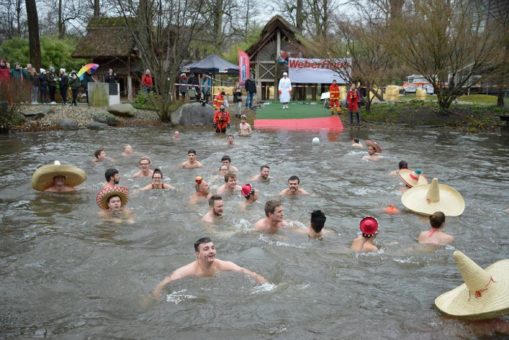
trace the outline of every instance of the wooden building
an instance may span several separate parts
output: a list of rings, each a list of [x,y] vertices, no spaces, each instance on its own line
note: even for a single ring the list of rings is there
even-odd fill
[[[261,32],[259,40],[249,47],[246,51],[250,58],[250,66],[252,73],[254,70],[255,79],[257,86],[257,92],[262,100],[270,99],[269,87],[272,86],[277,90],[279,80],[284,72],[288,72],[288,64],[283,61],[289,57],[298,58],[310,57],[308,52],[313,48],[312,44],[299,33],[297,29],[288,23],[285,19],[278,15],[270,19]],[[298,87],[293,93],[293,99],[297,99],[301,100],[305,98],[306,92],[306,87]],[[315,96],[316,94],[316,86],[313,86]],[[273,91],[276,98],[277,96],[277,91]]]
[[[85,37],[81,39],[75,51],[73,52],[72,57],[86,59],[93,63],[99,64],[100,66],[95,75],[99,81],[104,81],[104,77],[107,73],[109,68],[113,69],[120,84],[120,91],[121,97],[126,97],[130,100],[133,98],[134,88],[138,86],[139,82],[138,80],[143,71],[142,64],[137,50],[135,46],[135,42],[125,23],[125,19],[121,17],[92,17],[87,27],[87,33]]]

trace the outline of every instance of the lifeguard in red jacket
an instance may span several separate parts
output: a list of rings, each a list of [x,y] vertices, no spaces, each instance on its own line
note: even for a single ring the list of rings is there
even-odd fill
[[[356,87],[355,84],[352,84],[347,94],[347,103],[350,119],[350,125],[353,125],[353,117],[355,113],[358,126],[360,124],[359,105],[359,104],[361,100],[361,96],[359,91]]]
[[[220,108],[223,104],[224,106],[225,97],[225,93],[226,92],[222,91],[221,92],[214,96],[214,98],[213,105],[216,110],[220,110]]]
[[[220,110],[216,110],[214,115],[213,122],[216,129],[216,133],[226,133],[226,129],[230,126],[230,114],[227,110],[226,112],[224,105],[221,105],[219,109]]]
[[[336,113],[341,113],[340,96],[340,89],[335,79],[333,81],[329,88],[329,92],[330,96],[329,99],[329,103],[331,114],[332,116]]]

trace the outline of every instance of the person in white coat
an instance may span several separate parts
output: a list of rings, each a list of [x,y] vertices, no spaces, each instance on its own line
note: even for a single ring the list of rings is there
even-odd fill
[[[290,101],[292,88],[291,81],[288,77],[287,73],[285,71],[283,74],[283,78],[280,79],[278,89],[279,96],[280,102],[283,106],[281,107],[284,109],[288,109],[288,104]]]

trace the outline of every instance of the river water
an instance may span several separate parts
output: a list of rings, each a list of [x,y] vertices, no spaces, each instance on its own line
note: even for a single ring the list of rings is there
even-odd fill
[[[275,338],[284,339],[349,338],[423,339],[478,336],[472,324],[444,317],[432,306],[436,296],[463,283],[451,255],[458,248],[483,267],[509,256],[508,238],[509,176],[508,136],[499,134],[471,135],[430,129],[376,128],[338,134],[283,132],[257,132],[250,138],[236,138],[236,146],[227,146],[224,138],[203,130],[182,131],[179,141],[172,140],[173,130],[162,128],[121,128],[102,131],[55,132],[14,134],[0,139],[0,274],[1,280],[0,337],[105,338]],[[456,188],[465,198],[467,211],[460,217],[447,219],[446,231],[457,237],[454,245],[433,251],[418,246],[415,240],[420,231],[428,229],[428,221],[402,208],[399,179],[389,176],[401,159],[407,160],[411,168],[422,168],[427,175]],[[213,227],[204,226],[199,219],[208,211],[206,202],[191,207],[187,202],[193,191],[194,177],[200,175],[218,185],[222,182],[215,176],[223,154],[228,154],[239,169],[239,184],[247,183],[263,164],[270,164],[273,178],[269,184],[256,184],[261,193],[260,201],[243,213],[237,209],[242,197],[226,197],[224,221]],[[144,298],[165,275],[194,259],[193,241],[208,235],[215,241],[218,258],[233,261],[268,278],[275,286],[261,287],[239,274],[227,273],[208,279],[185,279],[169,285],[161,302],[145,305]],[[285,188],[287,177],[295,174],[301,178],[301,185],[311,196],[283,200],[285,216],[294,226],[307,225],[311,210],[323,209],[327,216],[326,227],[334,232],[323,241],[310,241],[302,235],[290,232],[266,237],[252,231],[253,224],[264,215],[262,204]],[[104,181],[104,172],[111,164],[91,165],[93,151],[103,145],[122,175],[120,183],[131,189],[129,206],[135,213],[135,224],[119,224],[103,221],[97,216],[96,193]],[[82,167],[89,177],[74,195],[41,194],[32,190],[30,180],[35,168],[56,160]],[[124,143],[130,143],[140,155],[150,155],[154,166],[162,168],[168,183],[176,187],[176,191],[133,192],[149,181],[130,178],[135,171],[138,158],[125,159],[120,154]],[[357,255],[350,252],[349,247],[358,230],[359,220],[366,215],[376,216],[381,224],[377,241],[382,250],[377,254]],[[352,135],[377,140],[383,148],[383,159],[377,163],[360,160],[367,151],[351,148]],[[205,168],[196,170],[179,169],[190,147],[196,149]],[[383,213],[383,207],[394,202],[403,212],[391,217]],[[311,139],[320,136],[321,145],[312,145]]]

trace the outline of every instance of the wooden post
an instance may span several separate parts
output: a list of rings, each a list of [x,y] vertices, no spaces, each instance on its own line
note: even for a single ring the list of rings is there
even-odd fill
[[[129,55],[128,57],[128,69],[127,82],[128,100],[128,101],[132,101],[133,99],[133,90],[132,86],[131,67],[131,59]]]

